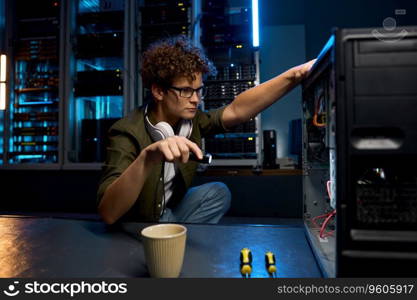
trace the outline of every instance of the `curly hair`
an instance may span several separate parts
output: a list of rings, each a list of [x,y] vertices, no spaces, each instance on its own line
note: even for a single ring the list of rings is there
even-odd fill
[[[150,88],[152,84],[156,84],[163,88],[169,87],[174,79],[180,76],[188,78],[190,81],[195,80],[195,73],[199,72],[205,75],[214,75],[216,70],[213,64],[206,56],[200,48],[194,46],[186,36],[182,35],[160,40],[150,45],[146,51],[142,54],[142,67],[141,72],[143,84],[146,88]]]

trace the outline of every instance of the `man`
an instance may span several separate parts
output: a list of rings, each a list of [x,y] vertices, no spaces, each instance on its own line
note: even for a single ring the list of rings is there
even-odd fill
[[[223,183],[209,183],[188,190],[198,163],[188,160],[191,152],[200,160],[203,156],[201,149],[201,138],[207,135],[222,132],[255,116],[279,99],[299,83],[310,69],[314,61],[295,67],[272,79],[240,94],[228,105],[207,113],[196,109],[203,95],[203,76],[213,72],[213,66],[199,48],[194,47],[187,38],[181,36],[156,42],[144,53],[141,72],[144,86],[150,89],[152,98],[149,104],[135,110],[126,117],[115,123],[109,131],[109,145],[107,149],[107,157],[103,167],[103,173],[98,192],[98,211],[104,221],[109,224],[122,220],[199,223],[200,222],[217,223],[230,206],[230,191]]]

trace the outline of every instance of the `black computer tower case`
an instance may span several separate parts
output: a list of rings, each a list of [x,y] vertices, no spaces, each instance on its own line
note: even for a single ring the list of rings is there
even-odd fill
[[[325,276],[334,277],[408,277],[417,275],[417,36],[417,27],[406,27],[387,32],[382,29],[363,28],[359,29],[336,29],[303,84],[303,156],[304,218],[307,235]]]

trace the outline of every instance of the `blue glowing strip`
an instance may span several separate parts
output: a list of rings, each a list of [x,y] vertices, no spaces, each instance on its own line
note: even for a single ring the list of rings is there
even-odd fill
[[[319,61],[333,46],[335,42],[335,37],[333,34],[329,39],[326,44],[321,51],[317,58],[317,61]]]
[[[37,105],[52,104],[55,102],[51,101],[40,101],[38,102],[21,102],[20,105]]]
[[[42,155],[18,155],[16,156],[20,159],[31,159],[38,158],[42,158]]]
[[[227,138],[256,138],[256,133],[226,133],[224,134],[217,134],[213,137],[220,139]]]
[[[258,0],[252,0],[252,27],[253,33],[252,31],[253,37],[253,47],[259,47],[259,24],[258,5]]]

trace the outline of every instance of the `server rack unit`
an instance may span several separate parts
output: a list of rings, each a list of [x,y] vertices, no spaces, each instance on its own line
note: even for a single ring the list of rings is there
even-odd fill
[[[192,39],[193,39],[193,34],[192,25],[195,19],[196,7],[198,8],[199,0],[194,1],[190,0],[178,0],[174,1],[166,0],[147,0],[142,1],[139,9],[140,13],[140,25],[139,29],[140,35],[140,45],[139,49],[142,54],[147,49],[149,45],[160,39],[166,38],[179,35],[185,35]],[[143,99],[150,99],[150,91],[146,89],[142,89],[141,101],[143,104]]]
[[[107,132],[113,123],[124,116],[132,107],[136,95],[135,88],[137,84],[135,71],[137,71],[136,60],[135,15],[136,1],[132,0],[121,1],[111,0],[96,1],[86,0],[77,0],[67,2],[67,29],[69,33],[67,37],[67,47],[71,49],[66,58],[69,66],[67,83],[66,128],[67,133],[65,142],[66,146],[64,168],[91,168],[96,169],[100,167],[105,158],[105,149],[107,145]]]
[[[145,50],[151,43],[163,38],[182,34],[185,35],[190,35],[190,27],[192,20],[192,1],[188,0],[183,1],[179,0],[175,1],[163,0],[151,1],[153,0],[145,0],[143,4],[140,8],[141,16],[141,24],[140,28],[141,32],[141,51]]]
[[[100,1],[78,0],[76,7],[76,12],[73,18],[74,38],[74,69],[73,94],[70,105],[71,136],[73,146],[68,158],[71,162],[100,162],[104,160],[106,132],[115,121],[123,116],[123,83],[122,72],[124,65],[123,57],[124,23],[124,1]]]
[[[215,64],[217,71],[217,75],[208,78],[205,82],[207,93],[204,99],[204,109],[208,110],[220,107],[229,103],[240,93],[258,84],[259,80],[259,62],[257,49],[252,44],[252,10],[250,1],[240,1],[240,6],[232,6],[226,1],[207,1],[202,1],[201,36],[201,43],[210,58]],[[205,138],[204,143],[205,151],[213,155],[212,166],[257,166],[261,164],[260,151],[261,138],[260,133],[260,115],[245,123],[237,126],[227,133]]]
[[[4,140],[4,167],[29,166],[36,167],[42,165],[46,168],[54,168],[59,166],[60,158],[60,140],[59,133],[61,132],[60,119],[62,104],[62,87],[60,80],[62,73],[62,50],[60,46],[62,36],[61,23],[61,1],[55,0],[47,0],[39,2],[24,0],[6,1],[7,12],[7,32],[8,52],[13,68],[10,75],[10,100],[6,109],[3,134]]]
[[[303,155],[304,219],[307,235],[325,276],[338,277],[416,276],[417,270],[417,176],[415,171],[417,167],[417,122],[415,116],[417,112],[417,27],[384,33],[384,29],[350,29],[336,30],[322,52],[303,86]]]

